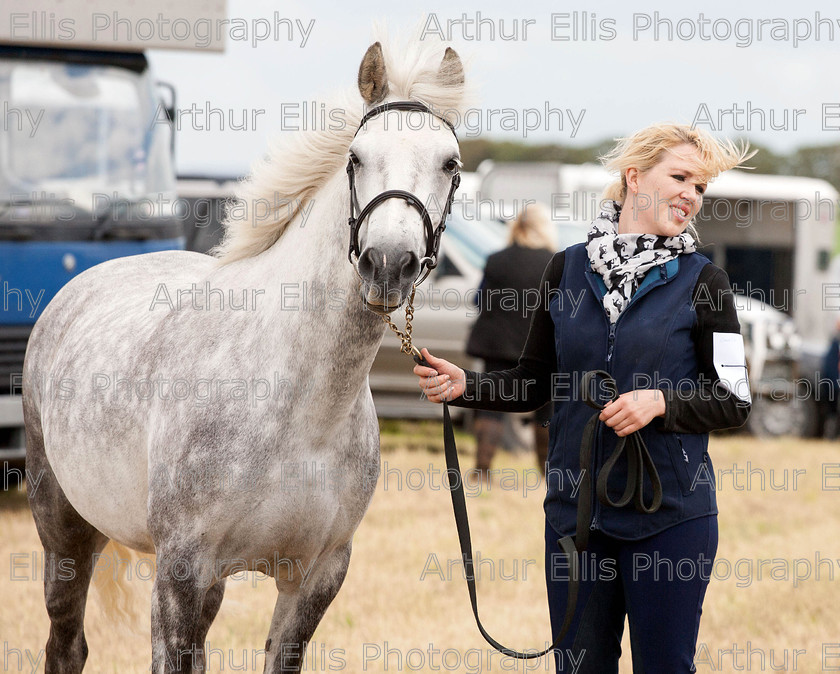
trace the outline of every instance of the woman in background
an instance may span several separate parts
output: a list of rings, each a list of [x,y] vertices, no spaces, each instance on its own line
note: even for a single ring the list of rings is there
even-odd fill
[[[485,371],[505,370],[515,368],[527,339],[531,315],[539,299],[545,294],[538,290],[543,271],[555,252],[555,237],[547,209],[542,204],[528,203],[510,223],[507,248],[488,256],[477,300],[480,313],[469,335],[466,349],[467,355],[483,359]],[[504,435],[504,412],[478,409],[475,417],[474,432],[476,439],[476,468],[484,478],[488,476],[494,454]],[[537,462],[541,471],[545,470],[549,436],[548,424],[552,414],[552,405],[550,401],[535,411],[533,422]]]

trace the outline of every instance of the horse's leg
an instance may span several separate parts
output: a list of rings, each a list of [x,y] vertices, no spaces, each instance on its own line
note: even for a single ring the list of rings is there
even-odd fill
[[[47,613],[50,619],[50,632],[46,647],[45,670],[47,674],[76,674],[82,671],[88,654],[88,649],[84,635],[84,620],[86,601],[97,554],[105,547],[108,539],[80,516],[68,501],[47,460],[40,425],[29,416],[26,430],[27,442],[26,471],[33,479],[28,491],[30,506],[45,553],[45,596]]]
[[[197,625],[193,641],[200,649],[196,651],[193,664],[193,668],[194,672],[204,672],[206,667],[204,647],[208,631],[218,612],[221,606],[224,595],[226,579],[222,579],[208,589],[204,597],[200,619]]]
[[[266,647],[265,674],[298,674],[303,666],[306,646],[329,605],[333,601],[343,582],[349,565],[351,547],[350,543],[327,556],[318,558],[311,574],[301,586],[295,588],[295,592],[287,593],[282,583],[278,582],[278,587],[281,591],[276,604]]]
[[[192,674],[195,664],[204,660],[199,651],[203,651],[204,642],[195,643],[204,609],[204,599],[210,588],[200,582],[200,560],[194,548],[162,544],[157,548],[157,571],[152,593],[151,621],[152,625],[152,671],[156,674]]]

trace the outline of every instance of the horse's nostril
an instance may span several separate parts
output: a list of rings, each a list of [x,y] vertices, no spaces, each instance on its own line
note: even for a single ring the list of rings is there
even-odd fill
[[[406,252],[401,255],[399,262],[400,276],[401,280],[415,279],[419,272],[419,258],[414,252]]]
[[[359,258],[358,265],[358,269],[359,273],[365,280],[369,281],[373,280],[378,262],[383,256],[374,248],[368,248],[364,250]]]

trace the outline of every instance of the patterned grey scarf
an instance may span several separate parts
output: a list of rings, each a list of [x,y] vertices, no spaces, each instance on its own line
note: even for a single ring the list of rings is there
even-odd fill
[[[648,270],[676,258],[680,253],[690,253],[696,251],[696,244],[692,236],[686,232],[674,237],[667,237],[659,235],[634,233],[618,234],[617,229],[621,206],[616,202],[609,203],[594,222],[588,234],[586,248],[592,269],[601,275],[607,288],[603,303],[611,324],[615,322],[620,314],[627,306],[633,294]]]

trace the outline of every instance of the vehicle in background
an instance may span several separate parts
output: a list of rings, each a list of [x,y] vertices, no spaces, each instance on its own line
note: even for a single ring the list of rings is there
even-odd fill
[[[822,359],[830,341],[840,309],[840,270],[831,262],[836,245],[838,193],[830,184],[822,180],[800,177],[751,175],[741,171],[729,171],[713,184],[698,225],[704,242],[710,243],[702,249],[714,262],[725,269],[736,292],[761,301],[791,317],[801,340],[793,360],[789,361],[787,379],[797,385],[789,399],[799,421],[796,427],[800,435],[811,437],[824,425],[824,407],[817,404],[818,383],[821,378]]]
[[[240,178],[233,176],[224,177],[216,176],[182,175],[177,178],[177,202],[175,210],[183,223],[187,250],[196,252],[207,253],[221,241],[227,201],[233,198],[236,185]]]
[[[175,112],[174,89],[155,81],[143,49],[175,46],[147,40],[122,43],[103,35],[93,37],[87,32],[97,3],[81,0],[66,0],[58,5],[44,0],[28,0],[11,30],[7,21],[0,31],[0,98],[3,102],[4,125],[0,129],[0,290],[3,300],[0,316],[0,469],[19,468],[25,456],[22,407],[20,397],[22,367],[28,337],[37,318],[58,290],[77,274],[101,262],[118,257],[184,247],[183,224],[173,210],[176,178],[172,122]],[[166,0],[148,0],[139,6],[129,1],[108,3],[108,11],[119,11],[124,18],[156,17],[172,9]],[[39,18],[49,15],[56,26],[76,25],[80,30],[48,40],[36,27]],[[216,3],[211,13],[225,13],[224,2]],[[26,19],[33,22],[27,32]]]
[[[790,316],[760,300],[743,294],[735,294],[734,298],[745,346],[752,399],[751,411],[747,421],[747,429],[756,436],[801,435],[807,431],[809,420],[816,412],[810,408],[816,404],[810,396],[804,396],[798,391],[800,350],[802,341]]]
[[[601,211],[601,194],[605,186],[613,177],[600,165],[592,164],[573,165],[556,162],[496,162],[492,160],[483,160],[479,165],[474,176],[469,176],[461,185],[473,186],[476,191],[473,195],[464,194],[462,198],[477,205],[481,216],[511,220],[527,203],[540,202],[549,209],[553,221],[559,224],[572,225],[591,222]],[[497,208],[495,212],[489,213],[493,205]]]

